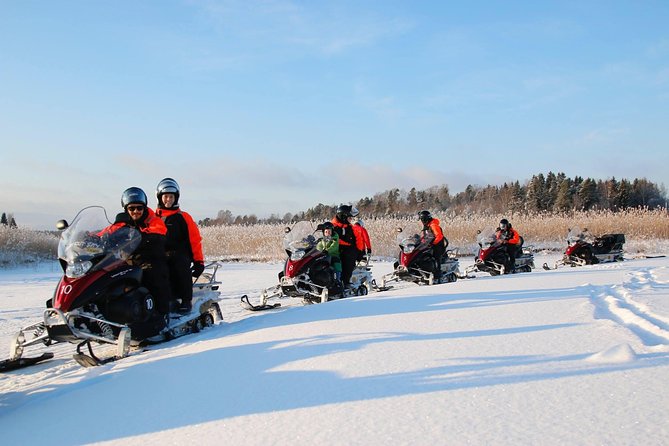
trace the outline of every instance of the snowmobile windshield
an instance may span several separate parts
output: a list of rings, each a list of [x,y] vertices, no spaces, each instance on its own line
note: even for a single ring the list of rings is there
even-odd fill
[[[80,277],[93,267],[94,259],[96,267],[107,264],[107,260],[126,259],[138,247],[141,240],[141,234],[135,229],[127,227],[120,228],[112,233],[103,233],[104,229],[111,225],[108,219],[104,208],[95,206],[85,208],[78,213],[70,225],[62,232],[58,247],[58,258],[67,265],[66,274],[70,277]]]
[[[295,224],[290,231],[285,234],[283,242],[283,246],[285,250],[294,253],[298,251],[307,251],[315,247],[319,239],[322,238],[322,231],[316,229],[311,222],[306,221],[302,221]]]
[[[567,235],[567,243],[572,244],[581,241],[588,241],[592,239],[592,236],[586,231],[582,231],[579,227],[575,227],[570,229]]]
[[[495,229],[489,227],[481,231],[477,236],[477,243],[481,246],[486,248],[492,246],[497,242],[497,238]]]
[[[416,234],[410,235],[399,233],[397,237],[397,243],[400,247],[403,252],[407,254],[412,252],[423,243],[421,239],[420,235]]]

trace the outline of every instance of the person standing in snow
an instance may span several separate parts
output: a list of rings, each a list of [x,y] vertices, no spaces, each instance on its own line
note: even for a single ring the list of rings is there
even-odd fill
[[[182,313],[187,313],[191,311],[192,307],[193,279],[199,277],[204,270],[204,262],[200,232],[191,215],[181,210],[179,205],[180,191],[178,183],[173,178],[165,178],[157,184],[156,193],[158,204],[156,215],[163,220],[167,229],[166,242],[166,253],[172,291],[173,296],[181,301],[178,311]]]
[[[350,222],[352,207],[351,205],[341,205],[337,208],[335,217],[331,221],[334,227],[334,232],[339,236],[339,250],[342,267],[342,281],[345,288],[350,287],[350,281],[356,262],[358,256],[358,252],[362,246],[361,241],[357,240]]]
[[[433,254],[436,263],[435,267],[435,282],[439,282],[441,278],[441,261],[446,249],[446,240],[441,229],[439,220],[433,217],[430,212],[426,210],[423,210],[418,213],[419,219],[423,225],[422,235],[423,233],[423,239],[431,244]]]
[[[357,238],[361,239],[362,245],[362,249],[359,253],[359,257],[358,260],[362,260],[365,258],[369,260],[372,250],[370,238],[368,232],[365,227],[362,219],[357,219],[353,225],[354,230]]]

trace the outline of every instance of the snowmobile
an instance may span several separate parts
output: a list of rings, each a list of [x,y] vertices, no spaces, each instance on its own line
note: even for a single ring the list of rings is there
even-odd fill
[[[102,233],[110,223],[103,207],[91,206],[80,211],[69,226],[65,220],[58,221],[57,228],[62,230],[58,246],[58,259],[64,273],[56,287],[53,297],[47,301],[42,320],[26,327],[13,337],[10,347],[10,358],[2,364],[9,368],[23,364],[29,365],[34,358],[22,358],[25,349],[34,346],[48,346],[61,343],[77,344],[74,359],[83,366],[99,365],[127,356],[131,347],[170,339],[200,330],[223,320],[218,302],[220,284],[215,277],[219,264],[215,262],[208,265],[193,286],[193,310],[188,314],[161,315],[154,310],[155,302],[149,291],[141,285],[142,268],[128,264],[126,260],[139,245],[141,238],[140,232],[133,228],[123,227],[112,233]],[[93,351],[93,344],[115,346],[115,355],[101,360]],[[81,351],[85,346],[88,350],[88,354]]]
[[[580,266],[619,261],[623,261],[623,246],[625,242],[625,238],[624,234],[607,234],[597,237],[592,236],[587,229],[583,230],[577,227],[569,230],[567,237],[567,248],[562,259],[556,262],[554,270],[561,265]],[[545,262],[543,268],[547,270],[551,269]]]
[[[428,284],[454,282],[460,277],[459,262],[457,255],[457,250],[446,250],[446,255],[442,256],[440,267],[441,271],[441,278],[437,281],[435,272],[437,267],[436,260],[433,255],[431,245],[432,238],[428,236],[422,237],[418,234],[408,235],[404,234],[401,228],[398,228],[397,242],[400,248],[399,259],[394,265],[394,271],[383,276],[381,284],[382,289],[389,281],[409,281],[419,284]],[[447,247],[448,241],[444,240]]]
[[[241,303],[244,308],[254,311],[271,309],[280,306],[280,303],[268,304],[269,299],[277,297],[286,297],[301,298],[305,304],[321,303],[342,297],[353,295],[367,294],[367,280],[368,272],[366,268],[356,268],[351,279],[351,283],[356,285],[349,290],[345,290],[342,283],[336,279],[335,269],[332,265],[330,255],[326,252],[317,249],[317,243],[323,237],[321,225],[314,227],[310,221],[299,221],[292,228],[286,227],[283,242],[283,247],[287,254],[283,270],[278,274],[279,284],[261,291],[261,305],[254,305],[250,303],[246,295],[242,296]]]
[[[465,273],[468,275],[473,272],[479,271],[488,273],[493,276],[511,273],[530,272],[535,267],[534,262],[534,257],[530,246],[523,246],[524,241],[522,237],[518,248],[519,252],[515,259],[515,264],[512,271],[507,271],[505,265],[507,265],[509,258],[505,245],[497,238],[496,232],[493,228],[489,228],[478,232],[477,241],[479,248],[478,253],[475,257],[475,263],[465,269]]]

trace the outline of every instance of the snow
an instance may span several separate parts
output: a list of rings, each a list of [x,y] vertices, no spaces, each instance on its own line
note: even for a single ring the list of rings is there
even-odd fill
[[[327,445],[384,444],[400,445],[469,444],[524,445],[628,444],[669,445],[669,258],[646,258],[617,263],[495,277],[478,273],[476,278],[428,287],[402,282],[389,291],[304,307],[297,299],[283,299],[281,309],[253,314],[239,307],[239,296],[246,293],[256,302],[261,288],[274,284],[280,264],[225,264],[220,273],[224,323],[97,368],[84,369],[71,360],[73,345],[55,346],[56,359],[33,367],[0,375],[0,428],[4,445],[141,444]],[[56,264],[0,270],[0,352],[6,352],[11,337],[19,328],[38,319],[46,299],[50,297],[60,273]],[[376,262],[372,271],[377,278],[391,269],[390,262]],[[535,262],[553,264],[557,255],[539,255]],[[461,260],[461,271],[472,262]]]

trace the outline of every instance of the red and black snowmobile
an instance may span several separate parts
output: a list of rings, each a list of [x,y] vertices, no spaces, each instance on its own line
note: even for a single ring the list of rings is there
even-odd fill
[[[620,233],[612,234],[607,234],[597,237],[590,234],[587,229],[582,230],[577,227],[569,230],[567,237],[567,247],[562,260],[556,261],[555,268],[561,265],[578,266],[590,265],[600,263],[623,261],[623,246],[625,242],[625,235]],[[546,263],[542,267],[547,270],[551,270]]]
[[[342,294],[343,288],[341,282],[336,280],[335,270],[331,262],[331,258],[328,253],[317,249],[317,243],[323,237],[322,230],[318,227],[314,227],[312,223],[307,221],[299,221],[291,228],[286,228],[283,243],[283,247],[288,256],[284,264],[284,269],[278,274],[279,282],[276,286],[263,290],[261,297],[261,305],[266,307],[268,299],[275,297],[282,296],[302,298],[305,303],[325,302]]]
[[[381,283],[381,288],[385,288],[387,283],[393,281],[409,281],[414,283],[431,285],[437,283],[455,282],[460,276],[459,263],[456,250],[447,250],[442,257],[439,267],[432,252],[431,237],[422,237],[418,234],[408,235],[403,233],[402,229],[398,228],[397,242],[400,248],[399,259],[395,263],[393,272],[384,276]],[[437,281],[437,266],[441,269],[441,278]],[[447,247],[449,242],[444,240]]]
[[[279,284],[264,290],[261,294],[261,305],[251,305],[247,296],[242,296],[242,306],[253,311],[269,309],[281,306],[277,303],[268,305],[268,300],[275,297],[292,297],[301,298],[305,304],[322,302],[341,297],[344,292],[342,283],[336,279],[335,271],[328,253],[317,249],[317,243],[323,236],[321,228],[307,221],[299,221],[291,228],[286,228],[282,246],[288,255],[283,270],[278,274]]]
[[[125,261],[140,243],[141,235],[135,228],[123,227],[110,234],[101,232],[110,224],[103,207],[91,206],[80,211],[69,226],[63,219],[58,224],[58,228],[63,229],[58,246],[58,258],[64,273],[55,290],[53,297],[47,301],[42,321],[23,328],[12,340],[9,359],[2,362],[2,367],[8,369],[29,365],[37,358],[49,359],[49,354],[34,358],[23,358],[24,349],[34,346],[42,347],[60,343],[77,344],[75,360],[85,366],[99,365],[128,355],[131,345],[142,345],[148,338],[166,340],[196,331],[223,320],[217,300],[220,293],[215,278],[218,263],[210,264],[194,286],[192,313],[186,315],[178,314],[162,315],[154,310],[154,300],[149,291],[141,285],[142,269]],[[92,343],[116,346],[115,355],[102,360],[93,353]],[[80,350],[87,346],[88,355]]]
[[[535,267],[531,246],[523,246],[524,242],[522,236],[520,246],[516,247],[517,251],[514,266],[510,272],[506,266],[510,260],[506,245],[501,242],[497,237],[496,231],[491,227],[479,232],[477,236],[477,242],[479,246],[478,254],[476,255],[474,264],[465,269],[466,274],[478,271],[486,272],[493,276],[512,273],[529,272]]]

